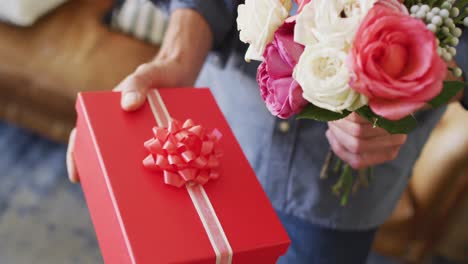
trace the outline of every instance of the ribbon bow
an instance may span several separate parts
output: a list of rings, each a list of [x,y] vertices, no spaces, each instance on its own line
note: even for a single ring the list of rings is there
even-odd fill
[[[179,122],[175,120],[170,121],[168,128],[157,127],[153,128],[154,137],[144,143],[145,148],[151,153],[143,160],[143,164],[146,168],[158,171],[163,171],[164,179],[165,183],[179,188],[189,183],[203,185],[211,179],[217,179],[220,174],[218,170],[220,164],[219,159],[222,155],[217,146],[222,136],[221,132],[216,129],[208,133],[206,129],[199,125],[195,125],[191,119],[187,119],[181,127]]]

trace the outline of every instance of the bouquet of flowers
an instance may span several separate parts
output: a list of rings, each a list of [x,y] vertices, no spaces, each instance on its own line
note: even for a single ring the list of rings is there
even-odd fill
[[[238,9],[237,23],[241,41],[250,44],[245,56],[246,61],[255,60],[263,61],[258,69],[257,79],[262,97],[271,113],[280,118],[288,118],[296,114],[298,118],[326,121],[339,120],[354,112],[392,134],[407,134],[418,125],[412,113],[429,104],[433,107],[444,105],[464,87],[464,82],[443,82],[449,72],[459,78],[462,74],[461,68],[450,68],[447,64],[456,54],[456,48],[464,26],[468,26],[468,0],[295,0],[299,6],[297,13],[291,16],[292,0],[247,0]],[[332,189],[341,199],[342,205],[346,204],[349,194],[368,181],[371,174],[370,169],[356,171],[338,159],[334,169],[342,174]],[[334,158],[330,151],[321,174],[326,177],[331,162]]]

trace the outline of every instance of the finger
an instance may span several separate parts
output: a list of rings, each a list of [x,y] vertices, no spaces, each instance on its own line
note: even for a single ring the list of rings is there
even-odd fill
[[[362,117],[358,114],[354,112],[344,118],[352,122],[358,123],[361,124],[370,124],[370,122],[366,119]]]
[[[367,168],[373,166],[382,164],[389,161],[393,160],[397,157],[399,153],[400,147],[393,147],[382,149],[376,152],[371,152],[360,154],[355,154],[348,151],[339,143],[333,134],[330,130],[326,132],[326,136],[334,153],[344,161],[348,164],[355,169],[360,169]]]
[[[379,136],[388,135],[388,131],[387,133],[384,129],[378,127],[374,127],[372,124],[368,123],[363,123],[365,124],[353,122],[346,119],[342,119],[337,121],[332,122],[328,122],[329,126],[336,126],[338,127],[345,132],[351,135],[356,137],[365,139],[366,138],[370,138]]]
[[[146,99],[146,92],[142,92],[137,90],[133,91],[126,91],[122,92],[121,105],[122,109],[126,111],[133,111],[139,109],[144,103]]]
[[[399,153],[401,147],[399,146],[395,146],[397,147],[391,147],[379,150],[380,151],[375,152],[365,153],[361,155],[360,154],[361,160],[355,165],[361,165],[357,167],[361,168],[364,168],[379,165],[393,160],[396,159]]]
[[[66,157],[67,170],[69,179],[72,183],[78,183],[79,179],[78,175],[76,171],[75,164],[73,156],[73,153],[75,144],[76,132],[76,128],[74,128],[71,132],[70,134]]]
[[[122,109],[126,111],[133,111],[140,108],[144,104],[148,90],[152,87],[152,83],[159,83],[156,78],[161,74],[156,74],[161,68],[157,64],[151,63],[147,63],[141,65],[129,76],[113,90],[122,92],[121,105]]]
[[[354,168],[356,167],[354,166],[356,162],[357,161],[361,159],[357,155],[350,152],[345,149],[338,141],[331,131],[332,130],[327,130],[326,132],[326,136],[329,142],[331,148],[336,155],[342,160],[349,164]]]
[[[383,136],[378,136],[370,138],[365,139],[356,137],[343,130],[339,126],[333,125],[329,125],[329,128],[335,137],[338,142],[348,151],[356,154],[368,152],[374,152],[386,148],[400,146],[406,142],[407,136],[405,135],[392,135],[386,134]]]
[[[147,80],[142,77],[138,75],[133,74],[129,76],[114,89],[114,91],[122,93],[121,100],[121,106],[123,110],[128,111],[133,111],[141,107],[145,101],[147,92],[150,86]]]

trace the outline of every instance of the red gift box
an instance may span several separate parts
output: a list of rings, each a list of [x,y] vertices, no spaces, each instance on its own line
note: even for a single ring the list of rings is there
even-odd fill
[[[145,105],[135,112],[124,112],[120,106],[120,94],[112,92],[88,92],[79,94],[76,107],[78,114],[76,143],[74,155],[78,172],[105,263],[230,263],[230,257],[233,263],[275,263],[279,257],[285,253],[290,242],[267,197],[209,90],[205,89],[180,88],[154,90]],[[160,102],[173,119],[182,121],[190,119],[206,128],[217,128],[223,135],[218,144],[223,154],[220,158],[220,177],[201,186],[189,184],[180,188],[165,184],[163,173],[145,168],[141,162],[148,156],[148,151],[143,145],[147,140],[154,137],[153,130],[159,120],[154,116]],[[193,191],[198,189],[204,194],[211,211],[206,221],[193,197]],[[228,247],[228,253],[218,251]]]

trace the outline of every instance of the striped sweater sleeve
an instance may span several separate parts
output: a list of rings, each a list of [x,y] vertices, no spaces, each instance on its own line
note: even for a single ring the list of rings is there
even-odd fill
[[[214,41],[213,45],[214,49],[220,49],[225,43],[229,37],[230,34],[234,28],[236,12],[235,11],[240,1],[238,0],[151,0],[156,4],[164,6],[169,12],[173,12],[175,10],[183,8],[193,9],[202,15],[209,25],[212,31],[214,37]]]

